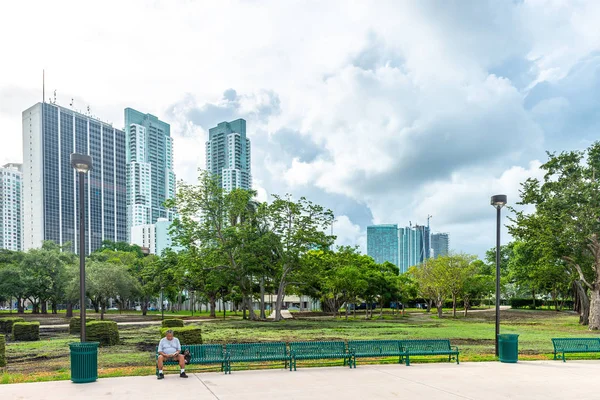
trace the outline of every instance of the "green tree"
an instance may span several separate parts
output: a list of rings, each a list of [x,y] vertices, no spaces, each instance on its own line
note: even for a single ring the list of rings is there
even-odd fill
[[[132,292],[136,290],[136,282],[130,274],[126,264],[105,261],[91,260],[87,261],[86,270],[86,291],[91,300],[100,306],[101,318],[103,320],[109,299],[128,298]]]
[[[547,265],[563,265],[570,269],[569,273],[576,276],[576,297],[580,304],[576,307],[580,310],[582,323],[589,322],[589,330],[600,330],[600,242],[597,235],[600,230],[600,181],[597,175],[600,168],[600,142],[596,142],[585,151],[573,151],[558,153],[548,153],[548,161],[540,167],[545,173],[543,180],[530,178],[522,184],[520,205],[535,205],[535,212],[516,211],[512,226],[509,227],[511,234],[531,246],[541,255],[539,261]],[[587,294],[588,289],[591,296],[591,302]]]
[[[283,197],[275,195],[275,200],[267,207],[267,217],[272,231],[279,239],[274,248],[277,259],[278,270],[276,275],[278,280],[277,294],[275,308],[275,321],[281,320],[281,310],[287,286],[290,284],[289,277],[302,266],[301,257],[309,251],[315,248],[328,248],[333,242],[333,236],[328,236],[325,232],[331,224],[334,218],[332,212],[302,197],[296,202],[292,200],[291,195]]]

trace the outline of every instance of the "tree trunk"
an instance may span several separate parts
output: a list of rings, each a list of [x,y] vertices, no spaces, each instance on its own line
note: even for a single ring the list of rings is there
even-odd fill
[[[66,317],[68,318],[72,318],[73,316],[73,303],[70,301],[69,300],[66,304]]]
[[[58,312],[57,307],[57,303],[56,301],[52,301],[51,305],[52,313],[53,314],[57,314]]]
[[[17,311],[19,314],[23,314],[24,312],[24,299],[20,298],[18,298],[17,301]]]
[[[456,295],[454,294],[452,294],[453,311],[453,318],[456,318]]]
[[[265,304],[265,290],[264,277],[261,277],[260,284],[260,319],[266,319]]]
[[[104,320],[104,316],[106,308],[106,306],[104,302],[103,302],[101,306],[101,310],[100,308],[101,314],[101,320]]]
[[[148,304],[149,300],[148,297],[144,297],[142,303],[141,308],[143,317],[147,315],[148,308]]]
[[[214,295],[209,297],[210,311],[210,318],[216,318],[216,295],[215,297]]]
[[[583,285],[581,281],[578,280],[573,282],[575,294],[574,299],[574,310],[580,314],[579,323],[582,325],[589,325],[590,303],[586,289]]]
[[[468,297],[466,297],[463,299],[464,311],[464,317],[468,316],[467,315],[468,310],[470,306],[470,302]]]
[[[591,301],[589,315],[589,330],[600,330],[600,283],[595,283],[591,292]]]
[[[432,306],[433,302],[434,301],[430,299],[430,300],[427,301],[427,307],[426,312],[429,313],[430,313]]]
[[[442,318],[443,310],[443,308],[444,300],[439,300],[437,301],[436,302],[436,306],[437,310],[438,318]]]
[[[536,302],[535,293],[535,289],[532,289],[533,306],[533,309],[536,309]]]
[[[285,295],[286,281],[288,271],[287,270],[287,266],[284,266],[284,271],[280,280],[280,281],[276,298],[275,311],[276,312],[275,317],[275,321],[279,321],[282,319],[281,314],[282,305],[284,296]]]

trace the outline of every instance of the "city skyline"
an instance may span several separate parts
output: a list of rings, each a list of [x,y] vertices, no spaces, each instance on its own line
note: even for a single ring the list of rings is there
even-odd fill
[[[494,211],[489,204],[491,194],[506,193],[510,205],[518,207],[519,183],[542,175],[539,168],[548,151],[583,149],[597,138],[598,51],[600,47],[594,27],[600,13],[597,2],[547,2],[543,1],[435,3],[427,2],[375,2],[369,5],[334,1],[312,6],[258,1],[231,4],[179,3],[176,7],[166,2],[110,4],[100,3],[93,8],[94,20],[85,17],[80,7],[57,7],[50,2],[12,3],[8,8],[13,15],[28,15],[27,19],[8,19],[0,28],[8,61],[0,66],[0,123],[3,127],[0,163],[21,162],[21,111],[42,99],[42,69],[46,72],[46,101],[56,93],[57,103],[96,114],[119,129],[124,127],[123,108],[134,107],[170,123],[174,144],[174,171],[179,179],[195,183],[198,168],[206,165],[204,146],[211,126],[243,117],[251,128],[253,185],[260,200],[269,200],[272,193],[304,196],[335,211],[337,244],[359,245],[366,250],[366,226],[391,221],[425,221],[427,213],[434,215],[436,230],[452,233],[452,247],[481,256],[495,244]],[[96,50],[119,62],[91,62],[83,57],[73,57],[73,48]],[[49,46],[38,38],[47,33],[47,21],[53,20],[52,37],[69,39],[69,46]],[[161,54],[149,63],[129,62],[134,42],[136,54]],[[223,25],[216,16],[230,14],[232,7],[239,11],[231,24]],[[511,240],[503,226],[502,243]],[[162,29],[147,29],[152,23]]]

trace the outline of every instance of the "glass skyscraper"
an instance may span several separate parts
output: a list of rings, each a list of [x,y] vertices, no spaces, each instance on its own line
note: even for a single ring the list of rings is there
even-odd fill
[[[399,229],[399,268],[401,273],[406,272],[412,266],[421,263],[426,259],[430,258],[430,231],[429,227],[417,225]]]
[[[70,163],[70,154],[77,153],[91,155],[94,167],[87,175],[85,187],[86,254],[101,246],[102,240],[127,241],[126,196],[126,141],[125,132],[97,119],[54,104],[38,103],[23,112],[23,194],[24,216],[23,241],[25,250],[40,247],[43,240],[51,240],[62,245],[70,243],[70,249],[78,253],[78,210],[79,198],[76,173]]]
[[[165,200],[173,198],[175,194],[176,179],[173,170],[173,141],[170,135],[170,125],[149,114],[145,114],[130,108],[125,108],[125,128],[127,144],[126,156],[127,160],[127,217],[128,237],[131,238],[131,228],[135,226],[154,224],[160,219],[173,220],[173,212],[164,207]]]
[[[375,262],[380,264],[387,261],[399,267],[398,250],[399,250],[398,241],[398,226],[394,224],[384,224],[382,225],[367,226],[367,254],[375,260]]]
[[[11,163],[3,166],[0,171],[0,249],[6,249],[16,251],[22,250],[22,225],[23,221],[22,204],[22,165]]]
[[[246,122],[243,118],[230,122],[221,122],[215,127],[209,129],[209,139],[206,143],[206,169],[218,177],[221,187],[227,192],[239,188],[248,190],[252,188],[251,163],[251,150],[250,141],[246,136]]]
[[[431,240],[433,253],[433,257],[436,258],[442,256],[448,255],[449,251],[449,233],[435,233],[431,235]]]

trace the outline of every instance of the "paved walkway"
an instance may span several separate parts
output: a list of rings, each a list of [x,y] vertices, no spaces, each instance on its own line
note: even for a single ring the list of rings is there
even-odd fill
[[[274,370],[233,371],[232,376],[219,373],[206,373],[190,374],[189,379],[184,380],[175,375],[167,375],[164,381],[159,381],[153,376],[114,378],[101,379],[94,383],[77,385],[68,381],[5,385],[0,385],[0,399],[34,399],[39,400],[78,399],[184,399],[191,398],[199,400],[230,399],[283,399],[287,400],[350,399],[392,399],[405,398],[413,400],[426,399],[444,400],[471,399],[542,399],[546,400],[559,399],[598,399],[597,379],[600,374],[600,361],[532,361],[513,364],[504,364],[496,362],[452,364],[448,363],[414,364],[409,367],[401,365],[358,365],[357,370],[343,367],[303,368],[293,373],[282,369]]]

